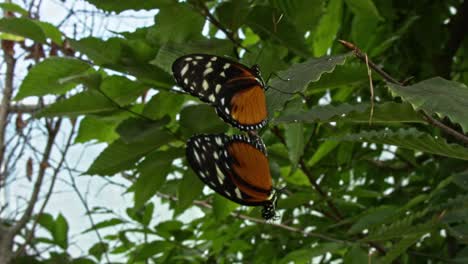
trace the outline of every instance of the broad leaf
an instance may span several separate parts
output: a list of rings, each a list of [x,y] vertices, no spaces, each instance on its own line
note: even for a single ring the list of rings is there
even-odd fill
[[[401,147],[444,156],[461,159],[468,160],[468,149],[456,144],[448,144],[443,138],[435,138],[430,135],[412,128],[410,129],[400,129],[396,131],[387,130],[375,131],[366,131],[356,134],[350,134],[345,136],[334,138],[336,140],[368,142],[393,145]]]
[[[274,120],[275,123],[304,122],[309,123],[333,121],[340,122],[362,123],[383,124],[412,123],[424,123],[423,119],[419,113],[415,112],[409,104],[404,104],[389,102],[388,103],[376,104],[371,118],[371,105],[366,103],[356,105],[342,104],[334,106],[335,105],[316,106],[307,111],[303,111],[292,114],[288,114],[284,113]]]
[[[183,157],[184,153],[181,149],[171,149],[166,151],[156,151],[145,157],[145,160],[138,165],[138,170],[140,174],[133,187],[134,193],[135,208],[140,208],[162,187],[170,171],[173,161],[177,158]]]
[[[267,90],[267,101],[269,114],[272,115],[277,110],[281,109],[286,102],[290,99],[292,95],[283,93],[282,92],[292,93],[301,92],[307,88],[308,84],[319,80],[324,73],[333,71],[337,65],[343,64],[349,54],[341,54],[343,55],[321,57],[316,59],[310,59],[303,63],[295,64],[285,71],[280,71],[277,75],[281,78],[274,78],[269,85],[276,88]]]
[[[32,20],[25,18],[18,18],[11,17],[7,18],[0,18],[0,32],[4,32],[24,37],[42,43],[46,43],[46,36],[40,26]]]
[[[392,92],[394,96],[400,96],[404,100],[412,104],[415,109],[424,111],[431,115],[436,114],[441,118],[448,117],[454,122],[460,124],[464,132],[468,132],[468,87],[461,83],[446,80],[439,77],[435,77],[410,86],[401,86],[389,83],[387,84]]]
[[[19,100],[29,96],[40,96],[48,94],[62,94],[75,87],[79,83],[75,82],[66,82],[65,79],[82,74],[89,70],[91,66],[85,62],[76,59],[68,58],[51,57],[51,58],[45,60],[33,67],[23,81],[21,85],[18,93],[15,98],[15,100]]]
[[[119,139],[110,144],[105,150],[103,150],[88,169],[86,174],[91,175],[97,174],[98,175],[113,175],[126,169],[132,168],[137,161],[142,157],[157,149],[161,146],[173,140],[173,136],[165,131],[159,130],[153,132],[151,136],[148,136],[148,140],[135,142],[127,145],[122,139]]]
[[[227,131],[228,127],[216,114],[214,108],[210,106],[204,104],[202,105],[190,105],[182,109],[180,116],[180,125],[182,134],[188,137],[196,134],[207,133],[211,134],[216,133],[222,133]]]
[[[114,11],[118,13],[128,10],[151,10],[162,7],[167,4],[173,2],[169,0],[136,0],[129,2],[118,2],[111,0],[86,0],[90,3],[96,6],[96,7],[105,11]]]

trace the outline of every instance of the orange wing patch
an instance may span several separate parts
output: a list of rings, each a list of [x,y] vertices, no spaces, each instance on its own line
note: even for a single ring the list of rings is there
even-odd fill
[[[250,88],[237,92],[231,99],[231,114],[233,118],[238,122],[242,124],[249,125],[254,125],[259,123],[266,119],[267,115],[266,102],[264,90],[261,86],[255,85]]]
[[[256,202],[266,201],[269,197],[272,187],[272,183],[270,173],[268,160],[262,152],[251,145],[243,142],[235,142],[228,147],[229,154],[238,162],[232,164],[232,167],[237,176],[246,183],[241,182],[234,177],[231,176],[234,183],[242,192],[252,197],[249,201]],[[260,190],[251,189],[252,186]],[[251,186],[246,185],[245,183],[249,184]]]

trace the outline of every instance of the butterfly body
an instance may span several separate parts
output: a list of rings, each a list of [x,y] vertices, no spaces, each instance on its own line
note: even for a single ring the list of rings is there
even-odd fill
[[[242,130],[257,130],[263,127],[267,121],[267,113],[265,93],[265,85],[257,65],[251,68],[229,59],[217,56],[204,54],[191,54],[180,57],[173,63],[172,68],[173,74],[178,85],[182,87],[185,91],[214,106],[218,114],[223,120],[236,127]]]
[[[276,196],[276,191],[272,186],[272,182],[270,173],[268,160],[265,147],[259,138],[252,138],[238,135],[231,137],[222,134],[217,135],[203,135],[195,136],[189,139],[186,152],[188,162],[192,168],[202,181],[212,189],[228,199],[242,205],[253,206],[263,206],[262,215],[265,219],[270,219],[275,216]]]

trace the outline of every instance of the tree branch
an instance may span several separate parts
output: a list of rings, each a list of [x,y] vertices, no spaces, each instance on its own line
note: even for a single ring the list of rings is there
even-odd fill
[[[26,235],[25,241],[18,249],[14,254],[15,257],[22,255],[26,247],[32,240],[34,236],[35,229],[38,223],[39,217],[43,212],[52,194],[56,181],[58,175],[62,168],[63,163],[65,162],[68,151],[72,144],[72,140],[75,133],[76,122],[73,121],[71,131],[64,148],[61,154],[61,158],[54,170],[49,188],[49,189],[43,202],[42,205],[37,214],[37,218],[36,216],[30,231]]]
[[[11,240],[26,224],[31,216],[38,198],[47,167],[48,167],[48,162],[59,127],[60,129],[62,119],[58,119],[54,126],[49,127],[48,130],[49,134],[39,169],[37,178],[33,188],[33,190],[26,209],[25,211],[18,221],[14,226],[10,228]]]

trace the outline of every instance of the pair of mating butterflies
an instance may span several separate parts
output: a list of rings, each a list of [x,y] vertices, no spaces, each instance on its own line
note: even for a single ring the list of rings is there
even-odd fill
[[[266,220],[274,217],[277,197],[276,192],[272,185],[270,170],[265,147],[261,139],[255,136],[249,137],[236,135],[232,137],[222,134],[217,135],[201,135],[190,138],[187,144],[187,159],[191,167],[203,182],[216,192],[237,203],[249,206],[263,206],[262,215]],[[244,131],[258,130],[267,124],[267,110],[265,96],[265,84],[256,65],[250,68],[241,64],[219,56],[200,54],[191,54],[178,58],[172,65],[173,74],[178,85],[182,87],[185,91],[214,106],[219,117],[226,122]]]

